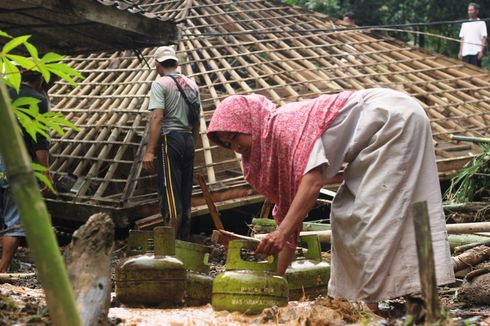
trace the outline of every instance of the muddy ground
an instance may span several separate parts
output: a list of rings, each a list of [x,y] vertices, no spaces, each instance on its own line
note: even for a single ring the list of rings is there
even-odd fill
[[[113,295],[109,317],[110,325],[170,325],[174,326],[183,325],[347,325],[351,324],[366,325],[403,325],[405,318],[405,303],[403,299],[383,302],[380,306],[381,310],[379,315],[372,314],[365,306],[321,297],[313,301],[290,301],[287,307],[267,309],[259,315],[251,316],[235,313],[213,311],[211,305],[199,307],[185,307],[185,304],[175,309],[128,308],[121,305]],[[0,282],[0,325],[51,325],[42,289],[35,274],[25,278]],[[464,301],[458,300],[457,294],[460,289],[457,284],[450,287],[443,287],[439,288],[441,302],[449,314],[451,322],[455,325],[490,325],[490,307],[475,304],[470,302],[471,298]],[[20,248],[11,267],[11,273],[35,273],[35,267],[29,257],[28,249]],[[224,248],[216,247],[211,258],[212,264],[210,274],[214,276],[224,270]],[[125,241],[117,241],[113,256],[113,267],[124,257]]]

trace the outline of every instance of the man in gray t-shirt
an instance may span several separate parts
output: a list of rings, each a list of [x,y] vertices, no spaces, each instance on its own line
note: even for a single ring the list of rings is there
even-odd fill
[[[151,84],[150,97],[148,110],[151,112],[149,141],[143,159],[143,169],[150,171],[156,171],[159,179],[160,206],[162,215],[165,225],[175,226],[177,239],[188,240],[190,235],[190,220],[195,144],[199,131],[199,123],[191,124],[188,119],[188,112],[192,109],[188,104],[176,83],[178,83],[190,103],[199,102],[199,90],[195,82],[176,71],[178,63],[174,48],[169,46],[158,47],[154,54],[156,69],[160,77]],[[154,162],[155,156],[157,161],[155,166]]]

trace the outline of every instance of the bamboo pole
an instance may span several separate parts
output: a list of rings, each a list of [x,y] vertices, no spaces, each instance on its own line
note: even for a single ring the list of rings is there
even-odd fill
[[[50,315],[54,325],[81,325],[80,317],[75,304],[75,299],[52,227],[48,213],[30,164],[30,160],[25,147],[15,119],[6,88],[0,80],[0,119],[3,125],[0,129],[0,151],[5,162],[9,177],[10,188],[18,207],[32,256],[38,270],[40,280],[43,286]]]
[[[477,143],[490,143],[490,138],[480,137],[474,137],[455,135],[451,134],[450,137],[450,139],[460,141],[465,141]]]
[[[474,223],[469,223],[447,224],[446,226],[448,234],[472,234],[482,232],[490,232],[490,222],[478,222]],[[330,242],[331,232],[330,230],[321,230],[319,231],[305,231],[305,235],[308,234],[314,234],[318,235],[321,242]],[[300,233],[303,235],[303,232]]]
[[[453,234],[472,234],[482,232],[490,232],[490,222],[477,222],[473,223],[466,223],[446,224],[448,233]]]
[[[426,201],[414,203],[412,206],[412,212],[416,239],[416,243],[420,278],[422,293],[424,297],[427,309],[427,313],[425,321],[425,325],[432,325],[440,319],[440,311],[438,299],[436,277],[431,235],[428,210]]]

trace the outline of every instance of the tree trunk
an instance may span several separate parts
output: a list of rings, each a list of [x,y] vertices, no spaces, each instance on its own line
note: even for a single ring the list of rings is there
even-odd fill
[[[0,120],[2,124],[0,128],[0,151],[6,166],[10,189],[21,215],[22,225],[26,235],[32,257],[37,268],[39,277],[44,289],[49,313],[54,325],[81,325],[80,320],[72,291],[51,223],[50,218],[31,167],[31,162],[22,139],[6,88],[2,80],[0,80]]]
[[[87,222],[74,233],[72,241],[64,254],[70,280],[72,284],[76,300],[83,326],[105,325],[108,323],[107,317],[110,306],[111,282],[111,258],[114,242],[114,224],[111,218],[107,214],[99,213],[91,216]]]

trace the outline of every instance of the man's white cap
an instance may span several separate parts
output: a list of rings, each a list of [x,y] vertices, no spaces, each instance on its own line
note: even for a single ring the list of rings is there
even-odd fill
[[[178,59],[176,55],[175,50],[172,46],[162,46],[158,48],[157,49],[154,54],[154,58],[160,63],[170,59],[176,60],[178,63]]]

